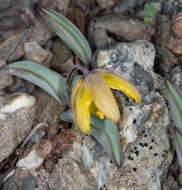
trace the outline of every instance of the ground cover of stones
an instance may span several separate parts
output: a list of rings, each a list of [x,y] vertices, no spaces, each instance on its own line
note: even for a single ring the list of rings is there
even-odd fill
[[[177,190],[182,189],[182,169],[178,166],[172,138],[172,123],[169,118],[169,108],[165,96],[166,90],[162,73],[166,72],[182,91],[182,70],[181,66],[182,54],[182,1],[168,0],[159,0],[155,2],[157,13],[154,27],[149,26],[143,21],[144,15],[144,4],[149,1],[143,0],[94,0],[46,0],[40,2],[47,8],[56,9],[71,20],[85,35],[92,47],[94,52],[92,68],[105,68],[129,81],[137,87],[141,93],[143,101],[141,105],[132,103],[124,94],[114,91],[121,113],[121,121],[118,126],[121,142],[125,157],[123,166],[119,169],[110,161],[100,145],[92,137],[80,134],[72,124],[62,121],[59,116],[68,108],[64,105],[59,103],[38,87],[23,80],[6,74],[0,74],[0,189],[5,190],[127,190]],[[72,67],[78,60],[75,56],[59,38],[54,35],[32,8],[35,0],[16,1],[8,0],[0,0],[0,68],[17,60],[30,60],[52,69],[65,76]],[[32,137],[26,141],[28,136]]]

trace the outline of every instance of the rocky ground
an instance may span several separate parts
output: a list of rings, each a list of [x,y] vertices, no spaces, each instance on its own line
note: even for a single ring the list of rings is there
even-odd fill
[[[120,137],[124,153],[124,165],[119,169],[111,162],[102,148],[91,136],[81,135],[73,125],[60,119],[60,115],[68,108],[63,104],[59,103],[38,87],[22,79],[5,74],[0,74],[0,190],[94,190],[98,189],[103,190],[177,190],[182,189],[182,169],[178,166],[172,138],[172,123],[169,118],[168,105],[165,96],[164,74],[168,74],[182,91],[182,69],[181,65],[182,55],[182,0],[155,0],[151,1],[141,0],[43,0],[0,0],[0,67],[4,66],[19,60],[30,60],[52,69],[65,76],[72,67],[78,60],[62,41],[50,30],[34,9],[34,3],[38,2],[47,8],[56,9],[72,21],[87,38],[94,52],[92,68],[104,68],[128,80],[138,88],[142,95],[143,103],[140,105],[134,104],[122,93],[114,92],[121,110],[122,119],[119,125]],[[151,24],[144,22],[145,15],[144,7],[147,2],[155,2],[156,14]]]

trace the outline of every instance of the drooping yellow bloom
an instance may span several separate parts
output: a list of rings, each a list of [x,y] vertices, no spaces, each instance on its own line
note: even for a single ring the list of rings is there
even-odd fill
[[[135,102],[141,103],[142,99],[141,100],[141,95],[135,86],[120,77],[116,76],[116,75],[104,70],[100,69],[92,70],[88,75],[84,76],[76,82],[73,88],[71,98],[72,110],[76,127],[80,130],[79,131],[85,134],[90,134],[90,112],[96,115],[102,119],[106,117],[114,122],[118,122],[120,119],[120,114],[118,106],[112,92],[110,88],[120,90],[124,93]]]

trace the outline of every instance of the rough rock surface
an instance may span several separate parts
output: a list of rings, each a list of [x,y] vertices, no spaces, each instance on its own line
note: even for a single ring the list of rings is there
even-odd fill
[[[115,0],[97,0],[97,3],[103,8],[108,8],[113,6],[117,1]]]
[[[62,73],[63,74],[68,73],[69,70],[74,66],[73,61],[73,57],[71,52],[68,48],[60,39],[56,39],[53,43],[52,50],[53,56],[52,60],[50,64],[50,67],[58,72]]]
[[[155,55],[155,49],[151,43],[143,40],[132,43],[121,43],[106,50],[102,50],[97,53],[98,66],[108,68],[137,86],[143,96],[143,105],[132,105],[130,101],[126,98],[123,99],[125,103],[128,113],[128,117],[123,118],[122,125],[121,135],[125,140],[125,146],[130,143],[126,148],[125,155],[124,167],[121,172],[117,172],[116,176],[109,181],[108,186],[113,185],[117,187],[122,187],[126,189],[160,189],[160,181],[165,179],[167,169],[172,160],[173,155],[169,150],[170,146],[168,141],[167,128],[169,124],[168,113],[164,98],[160,94],[158,91],[163,85],[163,80],[153,72],[153,67]],[[142,181],[138,180],[142,178]]]
[[[114,42],[117,41],[117,37],[120,41],[122,40],[127,41],[131,41],[139,39],[142,39],[145,33],[146,29],[146,25],[143,22],[139,21],[141,20],[124,18],[125,17],[116,15],[118,16],[112,15],[114,16],[108,15],[110,16],[104,16],[97,18],[93,19],[90,23],[89,28],[89,39],[90,43],[91,43],[98,48],[103,47],[104,47],[109,44]]]
[[[120,130],[121,140],[125,149],[124,153],[125,155],[124,165],[118,170],[110,161],[99,145],[89,136],[83,136],[76,132],[76,140],[73,145],[73,150],[65,155],[56,166],[49,180],[49,185],[54,189],[74,189],[75,186],[82,190],[89,189],[97,189],[101,188],[109,190],[142,190],[157,190],[161,188],[161,183],[165,178],[167,174],[168,168],[172,161],[173,157],[173,152],[171,152],[167,133],[167,129],[169,125],[168,112],[164,99],[161,95],[159,90],[164,84],[160,77],[153,72],[153,67],[155,55],[155,50],[152,44],[146,41],[137,41],[132,43],[118,43],[111,47],[100,50],[96,52],[95,57],[97,64],[95,67],[104,67],[126,79],[138,87],[143,96],[143,104],[141,105],[134,104],[126,97],[121,93],[116,94],[123,100],[124,107],[123,112],[125,115],[120,125]],[[56,185],[55,185],[54,181],[65,181]],[[67,166],[71,165],[71,169]]]
[[[12,76],[11,76],[7,74],[0,74],[0,79],[1,77],[0,84],[0,90],[2,90],[7,87],[12,85],[13,81]],[[6,64],[6,62],[2,60],[0,60],[0,68],[5,66]]]
[[[2,97],[1,95],[0,100],[0,135],[1,139],[0,144],[0,162],[12,153],[14,150],[19,144],[26,137],[32,126],[33,121],[36,108],[36,102],[34,97],[24,94],[13,94],[13,95]]]
[[[33,61],[47,67],[49,67],[49,64],[52,58],[52,54],[48,51],[44,49],[35,42],[26,42],[25,44],[24,42],[24,47],[25,59],[28,60]]]

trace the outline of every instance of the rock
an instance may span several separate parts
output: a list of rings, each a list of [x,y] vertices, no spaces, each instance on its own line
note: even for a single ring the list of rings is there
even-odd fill
[[[34,176],[31,175],[29,176],[25,179],[24,178],[23,185],[23,190],[35,190],[36,184],[36,180]]]
[[[145,0],[134,0],[126,1],[128,0],[124,0],[122,1],[115,6],[114,11],[114,12],[118,14],[122,14],[127,11],[142,5],[147,1]]]
[[[23,42],[25,42],[26,38],[27,37],[25,32],[23,31],[19,31],[19,32],[14,34],[10,36],[9,37],[9,38],[2,43],[0,45],[0,55],[1,59],[5,60],[6,61],[10,62],[14,60],[16,60],[23,56],[24,52],[23,51]]]
[[[182,169],[180,168],[178,180],[181,187],[182,187]]]
[[[182,13],[177,11],[171,16],[172,20],[168,20],[167,17],[165,20],[163,19],[162,18],[160,22],[163,23],[159,29],[157,33],[156,38],[160,40],[157,41],[158,46],[165,48],[171,51],[175,54],[180,55],[182,55],[182,34],[181,30],[182,26],[182,18],[181,20]],[[175,9],[176,10],[178,10],[176,6]],[[160,26],[160,23],[159,24]]]
[[[159,13],[166,15],[170,15],[168,14],[172,13],[175,8],[174,6],[175,4],[174,0],[165,0],[167,1],[162,1],[161,8],[161,12]]]
[[[17,162],[16,166],[20,168],[24,168],[25,169],[30,170],[33,175],[36,175],[36,169],[40,167],[43,163],[44,162],[46,157],[48,156],[52,149],[53,148],[51,142],[49,142],[48,140],[44,140],[40,143],[42,144],[34,145],[31,149],[26,155]]]
[[[90,43],[91,43],[98,48],[103,47],[113,42],[118,38],[118,40],[133,41],[133,40],[142,39],[145,33],[146,29],[146,25],[142,22],[140,20],[134,19],[130,19],[117,15],[118,16],[114,16],[108,15],[110,16],[104,16],[97,18],[93,19],[89,25],[89,39]],[[111,37],[115,35],[115,40],[114,38]]]
[[[96,51],[96,53],[93,59],[94,61],[92,62],[97,63],[97,65],[93,65],[93,67],[100,67],[108,69],[118,75],[133,83],[136,86],[140,85],[139,89],[143,96],[144,95],[148,94],[152,88],[157,88],[158,82],[156,76],[153,71],[155,52],[154,46],[149,42],[144,40],[139,40],[133,43],[119,43],[116,45],[111,46],[108,48],[104,48],[101,52],[100,50]]]
[[[173,176],[169,176],[168,178],[167,176],[166,182],[167,183],[163,184],[163,189],[166,190],[172,190],[170,189],[179,190],[177,189],[181,190],[178,188],[180,188],[177,182]]]
[[[62,190],[66,189],[71,190],[78,189],[82,190],[87,189],[93,190],[97,189],[97,184],[95,180],[88,170],[87,172],[81,165],[80,165],[70,157],[68,158],[60,159],[56,167],[50,177],[49,182],[49,187],[53,190],[62,189]]]
[[[29,132],[32,126],[33,121],[36,108],[36,103],[35,98],[26,94],[13,94],[13,95],[2,97],[0,97],[0,138],[1,136],[0,147],[1,150],[0,155],[0,162],[2,161],[12,153],[18,145],[22,142]]]
[[[161,95],[156,89],[160,89],[162,91],[163,82],[160,77],[153,72],[155,54],[155,50],[152,44],[147,41],[142,40],[131,43],[119,43],[114,46],[96,52],[97,67],[104,67],[134,84],[142,94],[143,104],[141,105],[134,105],[124,97],[123,100],[129,112],[127,117],[122,121],[121,136],[125,138],[127,146],[125,153],[125,158],[124,165],[121,171],[116,172],[114,177],[112,177],[107,181],[107,185],[121,187],[128,189],[156,189],[161,186],[160,181],[164,180],[166,175],[167,169],[172,161],[173,157],[173,154],[170,149],[168,138],[166,131],[169,124],[168,113],[164,98]]]
[[[0,91],[7,87],[12,85],[13,81],[13,79],[11,75],[5,74],[0,74],[1,79],[0,82]],[[0,60],[0,68],[6,65],[6,62],[2,60]]]
[[[52,31],[50,31],[46,24],[46,23],[41,20],[39,20],[36,18],[34,18],[35,22],[32,30],[32,36],[31,36],[33,41],[35,41],[40,45],[44,45],[46,41],[50,39],[53,35]]]
[[[69,70],[74,66],[73,61],[73,57],[70,50],[68,48],[60,39],[56,39],[53,43],[52,49],[53,57],[53,58],[50,64],[50,67],[61,73],[68,73]]]
[[[115,0],[96,0],[96,1],[99,5],[100,7],[104,8],[108,8],[113,6],[117,1]]]
[[[23,181],[32,176],[29,171],[21,168],[16,168],[16,169],[12,177],[11,177],[16,183],[20,190],[21,188],[22,190],[23,182]]]
[[[94,189],[92,190],[99,189],[105,183],[108,175],[112,175],[116,172],[117,168],[111,164],[107,157],[104,153],[101,147],[89,136],[85,136],[80,134],[76,130],[76,139],[73,143],[72,150],[64,154],[62,159],[59,159],[58,164],[56,164],[52,173],[49,180],[49,186],[54,190],[58,189],[58,187],[61,189],[66,189],[71,190],[78,189],[82,190],[89,189]]]
[[[6,92],[10,94],[15,93],[24,93],[31,94],[35,87],[35,85],[34,84],[20,78],[16,77],[12,78],[14,79],[13,81],[13,85],[10,86],[6,88]]]
[[[180,65],[176,65],[175,67],[171,69],[170,73],[170,77],[173,82],[178,86],[181,91],[182,91],[182,66]]]
[[[50,176],[50,171],[43,169],[41,169],[38,174],[36,178],[36,189],[34,190],[50,190],[49,185],[48,187],[48,183]],[[52,171],[51,172],[52,174]]]
[[[54,171],[49,180],[49,186],[53,189],[60,187],[63,189],[73,189],[79,185],[79,189],[98,189],[103,188],[110,190],[119,190],[124,189],[139,190],[143,189],[152,190],[160,189],[162,181],[166,178],[168,169],[173,159],[173,153],[170,148],[167,131],[169,124],[168,110],[166,105],[165,100],[161,94],[164,84],[162,78],[154,73],[153,70],[155,54],[155,48],[149,41],[142,40],[131,43],[116,43],[115,45],[96,51],[93,62],[98,63],[92,67],[103,67],[121,76],[136,86],[142,94],[143,103],[141,105],[132,103],[126,96],[121,93],[116,94],[123,100],[122,103],[122,110],[126,117],[122,116],[122,120],[119,127],[120,129],[121,142],[125,138],[124,156],[125,154],[124,164],[121,169],[118,170],[114,164],[112,164],[103,150],[90,136],[84,136],[76,132],[76,139],[73,144],[72,150],[63,156],[63,157],[55,167]],[[59,181],[59,187],[55,182]]]
[[[19,190],[18,186],[15,181],[14,181],[12,177],[10,177],[3,185],[3,186],[2,190]]]
[[[25,59],[30,60],[28,61],[33,61],[47,67],[49,67],[50,62],[52,58],[52,54],[48,51],[44,49],[35,42],[28,42],[24,43]]]
[[[159,73],[164,74],[160,72],[164,72],[160,70],[160,68],[161,66],[163,70],[167,73],[169,73],[171,71],[171,67],[172,68],[180,62],[179,58],[181,57],[176,57],[172,52],[165,48],[157,47],[158,56],[156,60],[156,68],[158,69]]]
[[[43,122],[48,124],[50,129],[49,130],[49,135],[51,136],[56,134],[57,132],[60,120],[60,114],[61,114],[66,110],[66,106],[62,104],[60,104],[53,98],[51,96],[41,89],[36,89],[33,94],[39,101],[38,102],[38,109],[37,113],[35,117],[35,119],[39,124],[39,122]]]
[[[0,10],[6,9],[11,7],[15,5],[15,1],[9,0],[0,0]]]
[[[70,0],[66,0],[62,1],[63,0],[57,0],[57,7],[59,11],[60,12],[65,15],[67,12],[69,6]]]
[[[95,0],[77,0],[77,2],[76,2],[78,6],[79,6],[84,10],[89,6],[93,5],[95,2]]]

